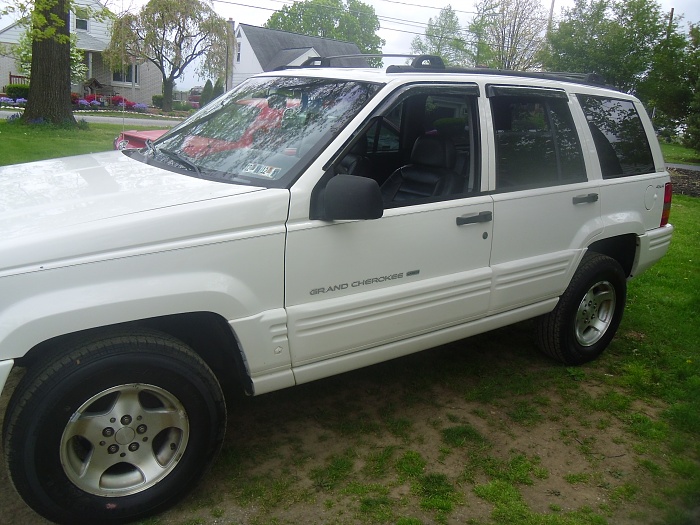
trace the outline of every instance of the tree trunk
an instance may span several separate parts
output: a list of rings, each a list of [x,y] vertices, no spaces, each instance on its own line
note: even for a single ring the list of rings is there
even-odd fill
[[[69,20],[68,0],[57,0],[53,5],[41,7],[41,2],[36,2],[35,7],[46,20],[49,26],[54,25],[57,36],[40,39],[35,39],[32,44],[32,54],[30,84],[28,99],[23,118],[26,122],[46,121],[61,125],[76,125],[72,111],[71,98]],[[47,27],[37,28],[46,31]],[[60,43],[55,37],[61,38]]]
[[[173,103],[173,93],[174,81],[169,78],[163,78],[163,111],[168,112],[172,111]]]

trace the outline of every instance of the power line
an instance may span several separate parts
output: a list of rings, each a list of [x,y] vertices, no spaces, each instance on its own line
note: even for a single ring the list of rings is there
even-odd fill
[[[425,31],[419,32],[389,27],[380,25],[380,29],[391,31],[399,32],[411,35],[416,35],[423,36],[427,27],[427,23],[379,15],[374,14],[380,22],[383,21],[413,28],[419,28]],[[214,2],[243,7],[268,11],[278,12],[280,11],[273,8],[260,7],[229,0],[213,0]],[[435,9],[440,9],[432,7],[413,4],[405,4],[417,7],[425,7]],[[328,6],[318,6],[325,9],[338,10],[340,9]],[[286,6],[285,0],[269,0],[271,1],[281,3]],[[356,11],[351,11],[352,13],[361,14],[363,12]],[[466,33],[466,30],[461,30],[460,33]],[[386,2],[391,0],[382,0]],[[401,2],[393,2],[396,3],[403,3]],[[465,11],[460,11],[465,13]]]

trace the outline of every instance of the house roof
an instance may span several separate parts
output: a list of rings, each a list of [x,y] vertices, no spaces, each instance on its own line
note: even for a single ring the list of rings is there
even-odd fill
[[[264,71],[270,71],[280,66],[286,65],[313,49],[319,56],[332,56],[354,54],[360,54],[361,52],[356,44],[327,38],[309,36],[278,30],[263,28],[246,24],[239,24],[259,62]],[[340,67],[368,67],[368,64],[364,58],[344,58],[332,63]]]
[[[109,43],[97,38],[89,33],[79,31],[75,33],[77,36],[77,48],[82,50],[89,51],[95,51],[102,52],[107,48]]]

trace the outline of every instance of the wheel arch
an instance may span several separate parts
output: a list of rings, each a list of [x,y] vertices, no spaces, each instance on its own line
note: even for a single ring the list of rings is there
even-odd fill
[[[613,258],[619,263],[628,278],[631,274],[637,251],[637,235],[633,233],[628,233],[595,241],[588,248],[588,252],[595,252]]]
[[[190,312],[162,316],[91,328],[54,337],[37,344],[22,357],[16,360],[17,365],[30,368],[47,357],[88,339],[105,338],[135,331],[151,330],[169,335],[183,342],[202,358],[215,374],[228,400],[242,390],[249,395],[253,390],[251,381],[242,351],[235,334],[227,321],[219,315],[211,312]]]

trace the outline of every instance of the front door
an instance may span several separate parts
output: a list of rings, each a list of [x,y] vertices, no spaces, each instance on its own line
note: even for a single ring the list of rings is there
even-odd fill
[[[416,87],[396,99],[396,105],[386,111],[393,116],[398,137],[443,146],[446,158],[404,144],[407,166],[394,166],[394,173],[377,173],[377,166],[370,169],[370,177],[399,189],[386,196],[384,216],[380,219],[363,221],[322,221],[289,217],[286,259],[286,306],[288,313],[288,334],[294,368],[341,356],[356,356],[363,351],[384,352],[387,359],[393,343],[412,339],[417,341],[425,334],[458,325],[484,315],[488,311],[492,281],[489,263],[491,250],[493,202],[491,196],[480,193],[477,99],[474,91]],[[417,179],[435,181],[436,186],[421,186],[419,194],[411,194],[414,173]],[[449,178],[449,184],[439,180],[443,176]],[[296,194],[292,191],[292,210]]]

